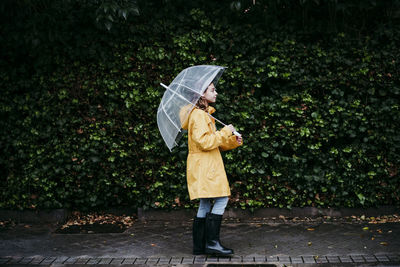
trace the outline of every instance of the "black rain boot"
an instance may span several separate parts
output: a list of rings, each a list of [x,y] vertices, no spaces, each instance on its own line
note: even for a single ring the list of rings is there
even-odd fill
[[[219,239],[221,222],[222,222],[222,215],[218,215],[210,213],[207,213],[206,218],[206,232],[205,237],[206,235],[205,253],[207,254],[224,256],[225,255],[229,255],[234,253],[233,250],[225,247],[221,244]]]
[[[200,218],[196,216],[194,219],[193,224],[193,231],[192,229],[193,237],[193,255],[200,255],[206,253],[204,252],[205,246],[205,224],[206,218]]]

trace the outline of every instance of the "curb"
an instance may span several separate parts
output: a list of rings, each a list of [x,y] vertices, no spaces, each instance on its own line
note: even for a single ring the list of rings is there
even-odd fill
[[[32,211],[22,211],[4,210],[0,210],[0,221],[4,221],[11,220],[17,223],[35,223],[39,224],[46,223],[56,223],[63,222],[70,216],[71,212],[65,209],[53,209],[55,210]]]
[[[325,209],[312,207],[307,207],[301,208],[295,207],[291,209],[269,208],[263,208],[253,211],[238,209],[227,209],[224,214],[224,218],[242,219],[243,220],[251,218],[264,218],[279,217],[280,215],[291,218],[298,217],[314,217],[327,216],[334,217],[359,216],[364,215],[367,217],[376,217],[386,215],[392,215],[400,212],[399,208],[392,206],[380,206],[382,207],[370,208],[342,208],[338,209],[328,208]],[[144,210],[139,207],[137,214],[139,219],[145,221],[147,220],[152,221],[179,221],[192,219],[196,214],[194,210],[174,210],[170,211],[160,210]]]
[[[394,206],[382,206],[374,208],[341,208],[337,209],[329,208],[324,209],[320,208],[310,207],[286,209],[274,208],[262,208],[254,211],[238,209],[227,209],[224,214],[224,218],[242,219],[257,218],[266,218],[283,216],[291,218],[298,217],[311,217],[328,216],[332,217],[359,216],[364,215],[368,217],[375,217],[385,215],[390,215],[399,213],[400,209]],[[0,221],[4,221],[11,220],[17,223],[61,223],[66,221],[71,216],[72,211],[65,209],[53,209],[55,210],[28,211],[0,210]],[[113,208],[104,210],[103,212],[119,215],[130,215],[135,214],[139,220],[146,221],[182,221],[192,219],[195,215],[195,210],[191,209],[167,210],[150,209],[145,211],[143,208],[134,209],[122,207],[120,208]]]

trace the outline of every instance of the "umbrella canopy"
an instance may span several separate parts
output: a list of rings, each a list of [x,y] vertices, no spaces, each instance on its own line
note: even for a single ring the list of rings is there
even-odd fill
[[[216,84],[221,76],[225,68],[220,66],[207,65],[191,66],[183,70],[176,77],[169,86],[162,85],[166,88],[157,112],[157,122],[159,130],[167,146],[170,150],[177,145],[184,132],[181,125],[187,120],[190,113],[193,109],[201,96],[212,82]]]

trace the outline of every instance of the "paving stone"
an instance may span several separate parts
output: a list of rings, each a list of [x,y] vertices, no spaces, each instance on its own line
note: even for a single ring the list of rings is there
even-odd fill
[[[171,264],[181,264],[182,260],[182,258],[180,257],[172,257],[170,263]]]
[[[182,261],[182,264],[193,264],[194,260],[194,257],[184,257]]]
[[[207,256],[196,256],[194,262],[194,264],[200,264],[205,263],[207,258],[205,257]]]
[[[121,265],[124,260],[124,258],[113,258],[110,264],[112,264]]]
[[[303,263],[303,259],[300,257],[291,257],[291,262],[294,264]]]
[[[15,264],[22,260],[24,258],[22,257],[11,257],[10,261],[6,264]]]
[[[0,258],[0,264],[4,264],[8,262],[8,260],[9,262],[11,258]]]
[[[53,264],[62,264],[68,260],[70,258],[66,256],[59,256],[61,257],[57,257],[55,261],[54,260]]]
[[[337,256],[326,256],[327,259],[329,263],[340,263],[339,257]]]
[[[232,256],[231,258],[231,262],[237,263],[242,262],[242,257],[240,256]]]
[[[218,257],[218,262],[227,263],[231,261],[231,257]]]
[[[375,255],[375,256],[379,262],[386,262],[390,261],[388,257],[385,255]]]
[[[136,259],[134,263],[136,265],[141,264],[145,264],[147,260],[147,258],[136,258]]]
[[[90,265],[98,264],[101,260],[101,258],[90,258],[87,262],[86,264],[92,264]]]
[[[159,265],[168,265],[170,261],[170,258],[163,257],[159,259],[158,264]]]
[[[351,256],[339,256],[340,261],[343,263],[351,263],[353,262],[351,258],[349,257]]]
[[[255,258],[254,256],[254,261],[257,262],[265,262],[266,261],[266,257],[264,256],[256,256]]]
[[[45,265],[49,265],[53,263],[56,259],[56,257],[47,257],[39,264]]]
[[[246,263],[250,263],[254,262],[254,257],[245,256],[244,258],[243,256],[243,262]]]
[[[304,264],[305,263],[314,263],[316,262],[314,256],[302,256]]]
[[[65,260],[63,264],[75,264],[75,262],[79,259],[75,257],[72,257],[68,258],[66,261]]]
[[[377,262],[377,259],[373,256],[369,255],[365,255],[364,258],[366,262]]]
[[[213,263],[218,262],[218,257],[212,256],[208,257],[207,258],[207,262],[209,263]]]
[[[279,263],[291,263],[291,261],[289,256],[278,256]]]
[[[387,255],[388,258],[392,261],[397,261],[395,262],[400,261],[400,257],[397,255]]]
[[[146,263],[146,264],[153,265],[157,264],[159,260],[159,258],[148,258],[147,262]]]
[[[316,256],[315,259],[316,263],[328,263],[328,261],[326,257],[324,256]]]
[[[352,255],[350,256],[355,263],[363,263],[365,262],[364,258],[360,255]]]
[[[35,258],[31,257],[27,257],[22,259],[17,263],[20,264],[28,264]]]
[[[77,259],[75,263],[73,264],[87,264],[91,258],[81,258]]]
[[[122,261],[123,266],[125,264],[134,264],[134,263],[136,259],[137,258],[125,258],[123,262]]]
[[[98,264],[110,264],[112,260],[112,258],[101,258],[101,259]]]
[[[29,263],[33,265],[41,264],[45,259],[45,257],[40,256],[38,257],[34,257],[34,259]]]

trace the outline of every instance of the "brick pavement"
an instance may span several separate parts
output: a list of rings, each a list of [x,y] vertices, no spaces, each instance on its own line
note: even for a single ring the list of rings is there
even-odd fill
[[[226,264],[238,265],[243,264],[253,265],[268,264],[280,266],[282,265],[305,264],[322,264],[326,263],[337,264],[365,264],[369,263],[380,264],[386,264],[392,266],[400,266],[400,254],[392,254],[390,255],[347,255],[343,256],[339,255],[317,256],[306,255],[296,256],[280,255],[282,256],[263,256],[259,255],[254,257],[244,256],[225,257],[205,256],[172,257],[126,258],[99,257],[94,258],[86,257],[46,257],[42,256],[28,257],[0,257],[0,265],[90,265],[207,265],[209,266],[213,264],[220,266]]]
[[[273,223],[262,221],[232,222],[225,222],[221,231],[222,242],[235,250],[235,255],[231,257],[192,256],[191,251],[191,221],[185,221],[180,223],[162,222],[138,222],[122,234],[54,234],[56,225],[33,225],[29,228],[19,225],[12,229],[0,232],[0,266],[25,266],[40,265],[44,266],[89,265],[128,265],[137,266],[142,265],[211,266],[245,265],[262,266],[305,266],[309,265],[332,266],[400,266],[400,223],[390,223],[375,225],[347,223]]]

